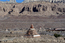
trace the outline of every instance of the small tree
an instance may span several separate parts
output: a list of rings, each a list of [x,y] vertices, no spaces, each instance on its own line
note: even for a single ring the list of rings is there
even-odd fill
[[[61,37],[63,35],[57,34],[55,33],[54,35],[57,39],[57,37]]]

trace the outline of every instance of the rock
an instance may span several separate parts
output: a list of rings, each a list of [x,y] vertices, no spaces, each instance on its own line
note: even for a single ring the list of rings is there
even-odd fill
[[[54,11],[56,11],[56,6],[51,6],[51,10]]]
[[[63,12],[65,13],[65,8],[63,8]]]
[[[10,14],[13,12],[13,9],[12,9],[7,13]]]
[[[24,6],[21,11],[18,13],[20,13],[24,12],[25,8]]]
[[[22,35],[21,38],[24,38]]]
[[[42,10],[45,11],[47,11],[47,6],[43,6]]]
[[[15,5],[12,7],[15,8]]]
[[[56,41],[61,42],[65,42],[63,37],[58,37],[58,40]]]
[[[14,4],[2,4],[2,3],[0,3],[0,10],[1,12],[0,12],[0,17],[2,14],[4,16],[8,15],[9,13],[10,15],[18,16],[18,15],[28,15],[31,16],[32,15],[32,16],[43,16],[43,17],[51,16],[51,15],[57,16],[57,14],[59,15],[62,14],[63,12],[65,12],[65,9],[64,6],[62,4],[56,4],[56,3],[53,3],[52,4],[48,2],[31,2],[31,3],[20,3],[20,4],[16,4],[14,3]],[[61,13],[57,13],[57,12],[61,12]],[[7,12],[7,14],[5,14]],[[3,13],[5,13],[3,14]],[[61,5],[62,5],[62,6]],[[62,7],[63,6],[63,7]],[[4,14],[5,14],[5,15]]]
[[[33,7],[33,12],[39,12],[39,11],[37,7]]]
[[[58,41],[54,39],[53,41],[56,42]]]
[[[61,12],[62,12],[62,8],[58,8],[58,11]]]

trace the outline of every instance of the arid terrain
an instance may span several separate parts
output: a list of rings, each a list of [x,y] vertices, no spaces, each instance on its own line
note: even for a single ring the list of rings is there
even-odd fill
[[[34,24],[36,28],[39,28],[40,26],[46,28],[50,28],[63,27],[64,29],[65,25],[65,4],[61,3],[56,3],[42,2],[31,2],[27,3],[17,3],[11,4],[5,3],[7,4],[1,3],[0,4],[0,17],[1,15],[0,20],[0,28],[2,29],[9,28],[13,29],[11,28],[27,28],[32,24]]]
[[[19,37],[9,38],[5,38],[1,39],[4,40],[0,43],[65,43],[65,41],[62,37],[56,38],[52,36],[46,35],[45,35],[41,38],[25,38]],[[6,41],[7,40],[9,41]]]
[[[36,2],[22,3],[0,3],[0,42],[3,43],[65,43],[65,38],[63,37],[55,38],[54,36],[46,35],[42,34],[41,37],[42,38],[27,38],[23,37],[26,32],[29,28],[31,24],[33,24],[37,31],[39,34],[39,31],[38,31],[40,28],[41,26],[42,30],[42,31],[46,28],[65,28],[65,4],[61,3],[57,3],[43,2],[39,1],[41,2]],[[6,31],[5,29],[10,29],[10,31]],[[15,30],[18,29],[20,30]]]

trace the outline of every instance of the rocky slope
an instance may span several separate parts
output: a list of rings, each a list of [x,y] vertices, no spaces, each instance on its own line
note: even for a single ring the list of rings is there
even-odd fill
[[[41,25],[42,28],[46,27],[44,28],[49,28],[62,27],[62,28],[65,27],[65,18],[64,20],[65,16],[65,4],[61,3],[56,3],[42,2],[32,2],[28,3],[21,3],[9,4],[5,3],[7,4],[1,3],[0,4],[0,29],[11,28],[30,28],[28,27],[32,24],[34,24],[35,28],[39,28]],[[62,20],[57,20],[60,19]]]
[[[60,4],[56,3],[58,4],[54,3],[44,2],[31,2],[29,3],[21,3],[17,4],[19,3],[13,4],[8,4],[0,3],[0,16],[11,15],[16,15],[14,16],[22,15],[35,16],[41,16],[45,17],[50,16],[55,16],[64,15],[65,13],[65,4],[60,3],[62,4],[58,3]]]

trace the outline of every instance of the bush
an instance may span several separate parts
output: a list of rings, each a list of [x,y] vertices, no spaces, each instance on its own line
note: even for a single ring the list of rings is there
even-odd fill
[[[57,34],[55,33],[54,35],[57,39],[57,37],[61,37],[63,35]]]

